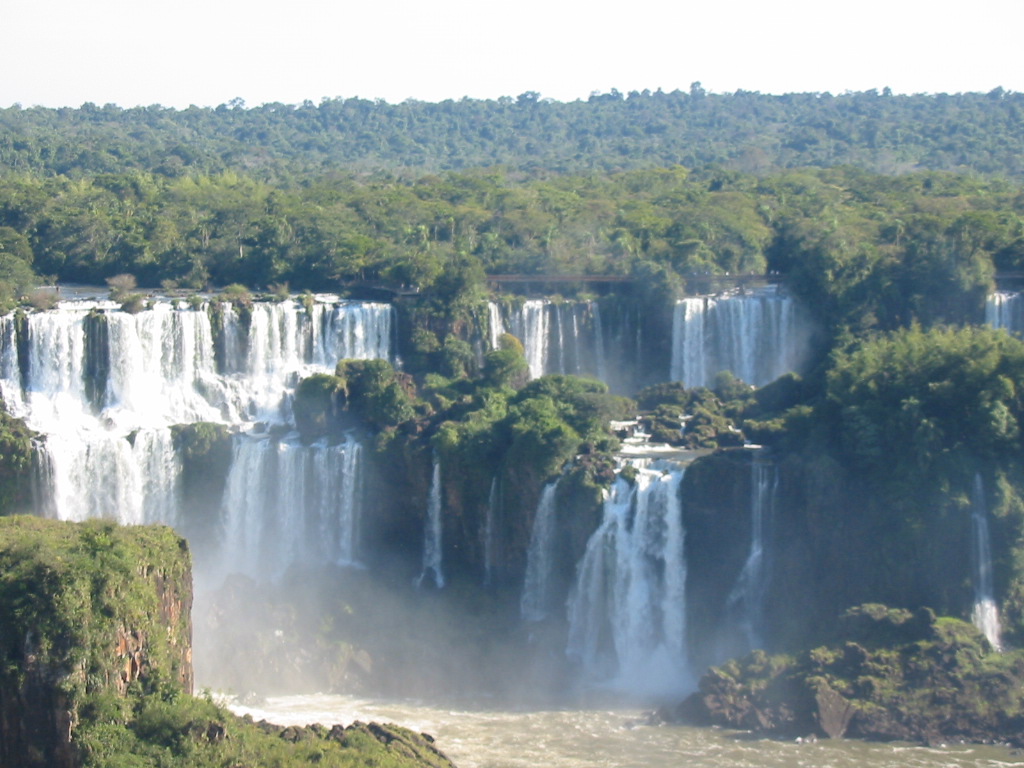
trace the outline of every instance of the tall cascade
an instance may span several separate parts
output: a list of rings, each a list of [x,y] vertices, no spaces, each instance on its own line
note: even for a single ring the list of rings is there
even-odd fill
[[[1024,333],[1024,297],[1020,292],[996,291],[987,297],[985,309],[985,321],[987,325],[997,329],[1004,329],[1016,334]]]
[[[687,659],[684,536],[680,490],[684,470],[675,463],[637,459],[633,483],[619,476],[605,499],[602,523],[589,540],[569,600],[569,632],[567,655],[579,664],[587,679],[635,693],[675,695],[692,687],[693,677]]]
[[[275,576],[297,557],[346,563],[358,560],[359,445],[350,437],[339,445],[320,443],[305,447],[287,430],[292,389],[302,377],[318,372],[332,372],[339,358],[391,358],[392,312],[390,305],[347,301],[323,295],[307,308],[294,300],[256,304],[243,312],[225,303],[194,308],[183,302],[156,299],[145,311],[129,314],[110,301],[68,301],[52,310],[0,317],[0,392],[7,408],[44,436],[39,458],[39,513],[69,521],[101,516],[125,523],[181,523],[181,462],[175,451],[171,427],[205,421],[227,425],[234,433],[234,458],[225,494],[218,568],[262,576]],[[257,424],[282,424],[272,439]]]
[[[756,290],[723,295],[686,298],[676,303],[673,319],[672,350],[669,376],[671,380],[684,382],[686,386],[713,386],[717,373],[727,370],[751,386],[762,386],[789,372],[799,370],[808,352],[810,325],[791,298],[780,293],[775,285]]]
[[[439,458],[434,456],[433,466],[424,531],[423,569],[416,582],[417,586],[421,585],[427,577],[428,573],[432,574],[434,585],[439,589],[444,587],[445,582],[442,570],[442,496],[441,467]]]
[[[728,609],[736,622],[746,644],[747,651],[763,647],[764,602],[770,575],[766,549],[766,534],[771,524],[778,484],[778,469],[756,454],[752,462],[751,495],[751,543],[748,556],[727,602]]]
[[[495,348],[502,333],[510,333],[523,343],[531,377],[535,378],[552,373],[591,376],[607,382],[608,374],[604,333],[599,305],[592,301],[556,303],[548,300],[526,300],[519,307],[503,308],[492,301],[489,305],[489,318],[491,329],[491,347]]]
[[[555,554],[556,504],[555,497],[558,480],[544,486],[535,514],[527,556],[527,564],[523,592],[521,597],[520,610],[523,619],[534,622],[543,620],[547,617],[551,608],[551,583]]]
[[[242,573],[255,577],[278,577],[289,564],[303,561],[352,565],[358,563],[358,527],[360,518],[362,469],[360,465],[362,446],[348,435],[343,443],[331,445],[324,439],[305,447],[294,434],[278,439],[263,435],[241,434],[234,440],[233,457],[222,505],[225,533],[223,553],[218,565],[223,573]]]
[[[971,557],[974,593],[974,604],[972,612],[972,622],[985,636],[996,650],[1002,650],[1000,620],[995,599],[992,572],[991,543],[987,519],[987,509],[981,475],[975,475],[971,499]]]

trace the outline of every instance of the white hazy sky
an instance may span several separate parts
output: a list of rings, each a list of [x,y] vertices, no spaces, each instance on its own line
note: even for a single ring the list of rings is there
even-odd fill
[[[250,106],[276,101],[291,104],[331,97],[379,98],[389,101],[511,97],[530,90],[561,101],[587,97],[593,91],[687,88],[696,80],[711,92],[726,93],[741,89],[770,93],[880,89],[886,86],[903,93],[988,91],[997,86],[1024,92],[1024,0],[619,0],[235,0],[0,0],[0,105],[78,106],[87,101],[122,105],[216,106],[239,96]]]

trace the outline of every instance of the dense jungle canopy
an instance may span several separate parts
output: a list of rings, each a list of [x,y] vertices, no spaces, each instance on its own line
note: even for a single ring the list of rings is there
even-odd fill
[[[356,99],[247,108],[238,101],[212,109],[119,108],[113,105],[60,109],[10,107],[0,111],[0,275],[8,305],[40,276],[91,283],[129,272],[146,288],[168,283],[195,289],[239,283],[255,288],[287,284],[293,289],[336,290],[360,281],[433,292],[444,302],[474,294],[487,274],[633,276],[679,288],[683,282],[712,274],[780,272],[830,325],[892,328],[914,319],[929,322],[974,318],[995,270],[1017,270],[1024,259],[1023,199],[1017,180],[1024,171],[1024,95],[1008,93],[902,96],[884,93],[762,95],[758,93],[709,94],[696,82],[690,91],[594,94],[587,102],[557,103],[533,93],[494,101],[389,104]]]

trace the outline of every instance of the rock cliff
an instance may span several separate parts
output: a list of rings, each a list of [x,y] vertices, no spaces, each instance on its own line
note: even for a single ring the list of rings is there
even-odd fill
[[[192,691],[191,608],[192,597],[190,556],[184,541],[167,527],[123,528],[101,520],[77,525],[29,517],[9,517],[0,519],[0,765],[4,768],[69,768],[78,764],[74,738],[86,697],[111,693],[122,696],[133,686],[160,682],[186,693]]]

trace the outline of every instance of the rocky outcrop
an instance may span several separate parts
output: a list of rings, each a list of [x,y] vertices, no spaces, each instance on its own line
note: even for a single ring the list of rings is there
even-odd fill
[[[876,740],[903,740],[930,743],[959,739],[977,742],[1011,742],[1024,745],[1024,652],[996,653],[974,626],[955,619],[937,617],[928,608],[912,612],[868,604],[846,612],[840,625],[844,641],[791,656],[770,656],[760,651],[712,669],[702,678],[698,690],[669,717],[699,724],[724,726],[786,737],[816,735],[835,738],[846,736]]]
[[[74,737],[85,699],[104,694],[124,695],[130,687],[157,683],[191,693],[193,681],[191,657],[191,562],[185,542],[168,528],[120,528],[104,520],[75,525],[25,516],[0,519],[0,768],[71,768],[79,763]]]
[[[344,748],[367,753],[366,742],[371,741],[382,747],[387,759],[406,762],[427,768],[453,768],[450,760],[436,747],[433,737],[391,724],[365,723],[357,721],[348,726],[334,725],[330,729],[318,724],[304,727],[298,726],[284,727],[261,721],[256,724],[264,733],[276,736],[282,740],[296,744],[306,742],[326,741],[335,742]]]

